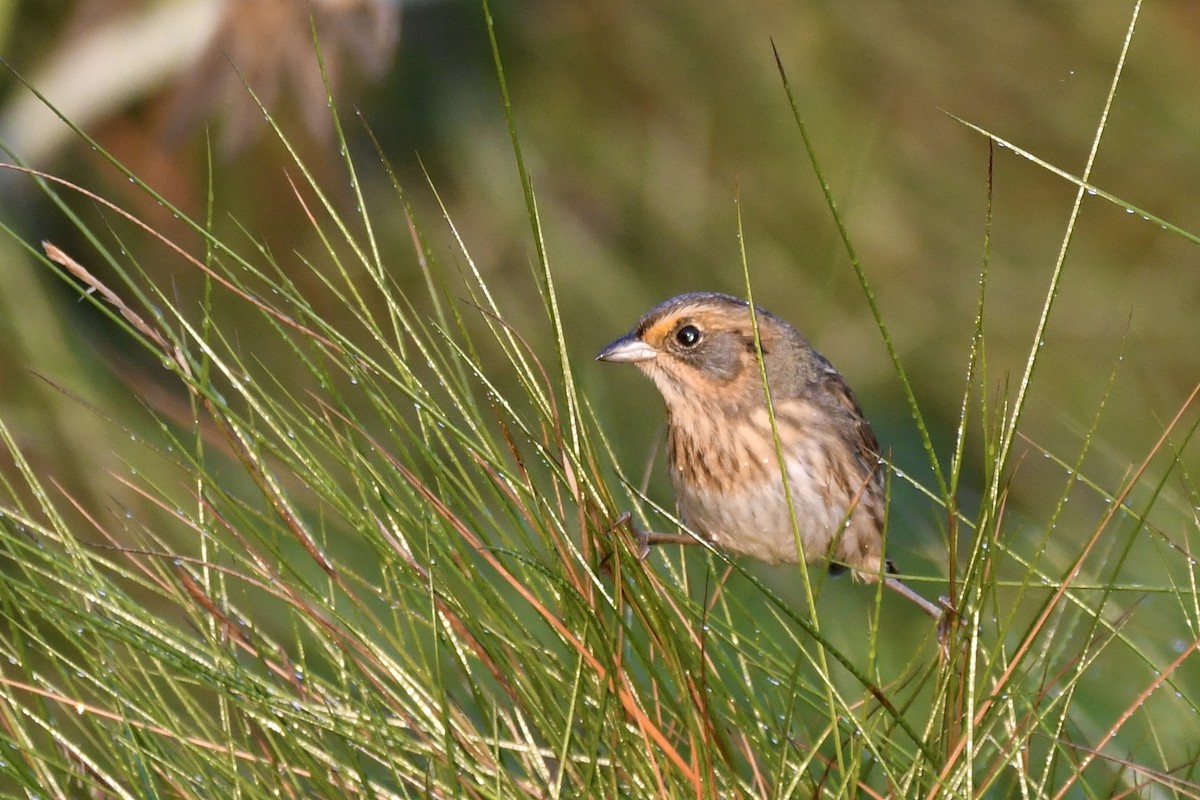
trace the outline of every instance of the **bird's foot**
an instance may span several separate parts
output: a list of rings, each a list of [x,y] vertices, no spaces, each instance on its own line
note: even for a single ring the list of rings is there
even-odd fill
[[[939,596],[938,601],[941,611],[937,618],[937,637],[940,655],[944,660],[948,661],[950,654],[950,638],[951,632],[959,618],[959,613],[952,603],[951,598],[947,596]]]
[[[625,511],[620,514],[610,526],[607,532],[611,534],[626,525],[632,534],[637,548],[636,553],[638,560],[644,560],[649,556],[651,544],[650,539],[650,532],[643,530],[634,522],[630,511]]]
[[[671,534],[645,530],[639,527],[633,520],[631,512],[625,511],[619,515],[609,528],[608,532],[612,533],[622,526],[627,526],[632,534],[637,548],[636,555],[639,560],[645,560],[649,555],[653,546],[664,544],[694,544],[698,541],[692,536],[685,534]]]
[[[960,616],[949,596],[939,596],[937,603],[932,602],[910,588],[896,577],[890,576],[884,579],[886,586],[912,601],[935,620],[939,650],[943,658],[948,659],[951,633]]]

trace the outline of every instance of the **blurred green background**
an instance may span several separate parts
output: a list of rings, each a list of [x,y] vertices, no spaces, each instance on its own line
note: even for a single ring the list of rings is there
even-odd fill
[[[846,375],[897,463],[923,483],[931,474],[897,380],[801,144],[772,54],[775,44],[890,330],[942,454],[948,453],[959,416],[984,248],[988,145],[948,114],[969,120],[1076,175],[1084,166],[1134,7],[1132,2],[775,2],[613,0],[603,3],[495,2],[493,10],[524,152],[530,165],[577,371],[631,474],[637,475],[663,419],[659,397],[635,372],[591,363],[592,356],[656,301],[697,288],[743,293],[735,201],[740,196],[746,251],[758,301],[797,325]],[[203,219],[210,175],[219,236],[259,239],[304,282],[303,258],[321,247],[287,179],[294,166],[251,102],[232,65],[263,97],[336,200],[352,213],[354,201],[327,124],[324,90],[311,71],[307,13],[295,0],[249,2],[0,1],[0,49],[7,62],[169,201]],[[422,289],[405,219],[356,111],[379,139],[444,265],[460,262],[425,172],[510,319],[545,354],[551,341],[531,272],[536,260],[480,8],[471,2],[328,0],[312,4],[338,103],[392,273],[418,297]],[[1076,231],[1023,430],[1029,455],[1018,462],[1009,512],[1016,538],[1043,519],[1066,477],[1042,451],[1073,461],[1122,352],[1117,382],[1083,471],[1110,491],[1143,458],[1200,376],[1200,271],[1194,244],[1099,198],[1088,198]],[[147,457],[130,438],[154,413],[188,419],[185,397],[155,361],[144,357],[9,237],[0,242],[0,408],[36,465],[98,505],[139,505],[107,476]],[[1144,7],[1095,165],[1095,185],[1188,231],[1200,231],[1200,6],[1192,0],[1159,0]],[[989,399],[1010,395],[1026,357],[1076,189],[1067,182],[1003,149],[997,151],[986,325]],[[97,191],[198,253],[201,241],[60,126],[39,127],[25,88],[0,74],[0,135],[21,160]],[[90,247],[26,176],[0,174],[0,219],[28,243],[52,240],[89,264]],[[182,302],[199,302],[200,277],[85,199],[71,207],[94,224],[110,224],[134,259]],[[944,520],[935,507],[901,486],[899,559],[911,570],[940,573]],[[1181,546],[1196,530],[1186,487],[1171,479],[1152,519]],[[1081,488],[1058,529],[1064,556],[1090,531],[1106,507],[1100,494]],[[44,375],[95,408],[95,415],[38,377]],[[223,321],[252,351],[254,330]],[[650,493],[670,497],[659,469]],[[1194,447],[1180,455],[1193,474],[1198,465]]]

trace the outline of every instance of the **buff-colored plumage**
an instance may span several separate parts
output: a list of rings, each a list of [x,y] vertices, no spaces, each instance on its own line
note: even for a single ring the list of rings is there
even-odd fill
[[[795,516],[790,515],[756,349],[752,318],[747,302],[719,293],[690,293],[671,298],[647,312],[632,331],[609,345],[597,357],[602,360],[635,363],[654,383],[665,400],[668,419],[668,459],[670,475],[683,520],[690,529],[722,549],[772,563],[827,560],[834,566],[850,567],[858,578],[873,580],[886,573],[881,547],[885,503],[884,472],[877,441],[844,379],[790,324],[756,307],[759,341]],[[891,577],[888,583],[935,615],[941,611]],[[682,541],[678,536],[650,535],[665,541]]]

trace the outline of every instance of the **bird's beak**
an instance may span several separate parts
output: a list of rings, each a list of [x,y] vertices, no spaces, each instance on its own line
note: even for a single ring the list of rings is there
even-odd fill
[[[630,333],[614,341],[608,345],[597,355],[596,360],[623,363],[633,363],[651,360],[657,356],[658,351],[640,339],[634,334]]]

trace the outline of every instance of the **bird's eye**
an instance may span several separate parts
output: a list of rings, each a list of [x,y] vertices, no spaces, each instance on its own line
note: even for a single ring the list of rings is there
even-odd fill
[[[699,341],[701,337],[701,331],[694,325],[689,324],[683,326],[677,330],[675,337],[676,341],[682,346],[686,348],[690,348],[696,345]]]

